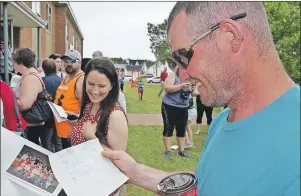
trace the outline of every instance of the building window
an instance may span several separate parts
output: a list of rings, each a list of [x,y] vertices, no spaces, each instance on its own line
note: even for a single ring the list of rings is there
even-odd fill
[[[68,43],[68,32],[69,34],[68,29],[68,21],[66,19],[65,33],[66,31],[66,40]]]
[[[33,0],[32,5],[32,11],[38,15],[41,16],[41,3],[39,1],[35,2]]]
[[[52,30],[52,8],[48,5],[50,4],[46,3],[46,19],[48,23],[47,28],[47,29],[51,34]]]

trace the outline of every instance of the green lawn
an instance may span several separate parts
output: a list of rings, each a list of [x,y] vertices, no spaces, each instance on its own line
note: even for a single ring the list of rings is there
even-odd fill
[[[126,99],[127,109],[127,113],[135,113],[146,114],[157,113],[161,113],[161,105],[163,93],[162,94],[160,99],[157,95],[160,89],[160,84],[149,84],[145,82],[144,85],[144,91],[143,100],[140,102],[138,102],[138,97],[137,88],[131,88],[130,82],[126,82],[124,86],[124,92]]]
[[[144,91],[143,100],[139,103],[138,100],[137,88],[131,88],[130,82],[126,82],[124,86],[124,92],[126,99],[127,109],[127,113],[148,114],[154,114],[161,113],[161,109],[162,97],[164,94],[164,92],[162,92],[161,97],[157,97],[159,90],[160,92],[160,84],[151,84],[144,82]],[[214,114],[220,112],[220,108],[214,108]]]
[[[164,148],[162,140],[162,126],[144,126],[139,125],[135,126],[129,126],[129,130],[128,153],[135,158],[137,162],[148,165],[149,166],[167,171],[183,171],[188,170],[192,171],[195,170],[198,161],[207,135],[207,126],[202,126],[202,133],[199,135],[194,135],[194,141],[195,147],[187,151],[192,155],[190,159],[180,157],[176,154],[176,150],[172,152],[174,158],[168,161],[164,156]],[[129,196],[146,196],[155,195],[139,187],[132,185],[127,185],[127,191]],[[193,131],[194,133],[197,127],[193,124]],[[173,143],[176,144],[175,138]]]

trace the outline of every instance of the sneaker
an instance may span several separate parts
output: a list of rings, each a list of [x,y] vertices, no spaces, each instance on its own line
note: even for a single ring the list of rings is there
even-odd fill
[[[182,157],[188,158],[191,156],[185,151],[181,151],[183,152],[178,151],[178,155],[180,155]]]
[[[198,131],[194,134],[196,135],[199,135],[200,134],[200,130],[196,130]]]
[[[166,153],[165,151],[165,156],[167,159],[171,159],[172,157],[171,151],[167,151]]]
[[[185,142],[185,144],[184,148],[189,148],[193,147],[193,143],[191,142]]]

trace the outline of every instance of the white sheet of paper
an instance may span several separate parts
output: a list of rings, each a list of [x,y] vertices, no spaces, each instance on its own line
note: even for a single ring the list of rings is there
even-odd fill
[[[67,115],[65,111],[62,107],[55,104],[49,101],[47,101],[58,123],[59,122],[65,121],[69,120],[67,119]]]
[[[57,178],[62,185],[65,191],[68,196],[107,196],[118,188],[128,180],[128,179],[111,161],[106,158],[102,157],[100,153],[103,151],[98,139],[94,139],[83,143],[79,145],[66,149],[56,153],[49,156],[52,168]]]
[[[17,178],[7,174],[7,169],[9,168],[16,158],[16,157],[24,146],[25,145],[42,153],[49,156],[51,152],[19,136],[14,132],[10,131],[3,127],[1,127],[1,186],[2,184],[1,191],[1,195],[10,196],[40,196],[38,195],[47,196],[56,196],[62,189],[60,183],[52,194],[49,193]]]

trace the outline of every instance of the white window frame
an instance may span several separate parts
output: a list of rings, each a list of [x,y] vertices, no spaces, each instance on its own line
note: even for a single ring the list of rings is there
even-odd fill
[[[66,34],[66,41],[69,42],[69,31],[68,24],[68,20],[66,20],[66,24],[65,28]]]
[[[52,33],[52,8],[47,2],[46,5],[46,19],[48,24],[47,27],[47,31],[50,33]],[[50,20],[49,22],[49,18],[50,16]],[[50,12],[48,11],[51,10]]]
[[[38,15],[41,16],[41,2],[39,1],[33,1],[32,4],[32,11]]]

